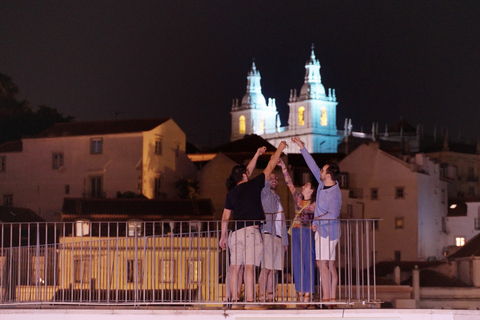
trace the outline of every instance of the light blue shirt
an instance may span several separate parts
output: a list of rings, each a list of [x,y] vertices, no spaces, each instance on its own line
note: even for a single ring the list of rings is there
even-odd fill
[[[342,195],[337,181],[334,186],[324,190],[324,184],[320,178],[320,169],[312,157],[307,150],[304,148],[300,150],[309,168],[319,184],[316,197],[316,201],[314,215],[315,219],[313,223],[318,227],[317,232],[324,238],[330,235],[330,240],[335,240],[339,238],[341,234],[339,219],[342,201]]]

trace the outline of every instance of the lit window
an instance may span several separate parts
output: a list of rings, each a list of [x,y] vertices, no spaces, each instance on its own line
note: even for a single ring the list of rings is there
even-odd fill
[[[465,237],[456,237],[455,239],[455,243],[457,247],[464,246],[465,244]]]
[[[6,170],[6,156],[1,156],[0,159],[0,172],[5,172]]]
[[[58,169],[64,166],[64,160],[63,153],[53,153],[52,156],[52,169]]]
[[[243,116],[240,116],[239,121],[239,134],[245,134],[246,129],[245,120],[245,116],[241,115]]]
[[[175,275],[175,261],[173,260],[167,260],[161,259],[160,263],[159,264],[160,268],[158,270],[159,274],[158,278],[161,283],[174,283]]]
[[[401,218],[395,218],[395,229],[403,229],[404,227],[404,219],[403,217]]]
[[[200,261],[192,260],[193,261],[189,261],[189,269],[188,271],[189,275],[188,279],[190,283],[196,283],[201,282],[202,267],[202,263]]]
[[[260,131],[262,131],[262,133],[265,129],[265,119],[263,118],[261,118],[260,123]]]
[[[371,191],[371,200],[378,200],[378,189],[376,188],[372,188]]]
[[[101,138],[94,138],[92,139],[91,140],[91,154],[101,154],[103,151],[103,139]]]
[[[143,232],[143,222],[138,220],[131,220],[127,222],[128,228],[128,236],[131,237],[138,236],[142,236]]]
[[[155,154],[160,155],[162,155],[162,141],[161,139],[157,139],[155,142]]]
[[[404,188],[402,187],[396,187],[395,190],[395,198],[398,199],[403,199],[404,197]]]
[[[328,124],[327,110],[323,108],[321,110],[321,115],[320,122],[321,126],[327,126]]]
[[[6,206],[13,206],[13,194],[7,194],[3,196],[3,205]]]
[[[305,125],[305,120],[304,116],[305,108],[303,106],[298,109],[298,125],[301,126]]]

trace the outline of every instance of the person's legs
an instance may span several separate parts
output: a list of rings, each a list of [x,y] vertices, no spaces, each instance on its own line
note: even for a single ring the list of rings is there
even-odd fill
[[[273,270],[262,268],[262,269],[259,276],[258,284],[259,288],[258,299],[260,301],[268,301],[272,295],[273,289],[273,287],[272,280],[275,274],[275,271]]]
[[[329,268],[331,280],[331,286],[330,295],[330,299],[334,301],[336,300],[336,290],[338,283],[338,276],[336,268],[336,265],[334,260],[330,260],[332,261],[329,261]]]
[[[313,280],[315,275],[314,244],[314,240],[312,231],[308,228],[301,228],[301,239],[302,269],[302,292],[314,293],[314,282]]]
[[[245,275],[245,301],[250,302],[254,301],[254,289],[255,285],[254,272],[254,265],[246,265],[245,268],[246,268]]]
[[[300,228],[292,228],[292,256],[293,278],[295,286],[295,290],[303,296],[302,285],[301,286],[302,278],[302,268],[303,262],[302,256],[303,256],[302,252],[302,248],[300,236]]]
[[[232,301],[238,301],[239,299],[241,288],[241,280],[242,278],[243,270],[242,266],[235,265],[231,265],[229,269],[229,284],[230,296]]]

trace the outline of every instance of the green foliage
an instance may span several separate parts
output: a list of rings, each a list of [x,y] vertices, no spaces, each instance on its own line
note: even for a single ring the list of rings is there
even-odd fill
[[[45,105],[41,105],[36,110],[32,110],[27,100],[19,101],[17,97],[19,91],[18,87],[9,76],[0,73],[0,143],[8,141],[16,140],[34,135],[42,131],[56,123],[73,121],[74,118],[70,116],[65,117],[55,109]]]
[[[175,186],[178,190],[178,194],[179,198],[184,199],[197,199],[199,196],[198,191],[199,193],[199,184],[197,180],[195,179],[181,179],[175,182]]]

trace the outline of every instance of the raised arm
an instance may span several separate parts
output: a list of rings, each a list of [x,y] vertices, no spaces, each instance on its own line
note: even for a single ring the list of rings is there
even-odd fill
[[[286,183],[288,187],[293,195],[296,190],[289,174],[286,166],[282,159],[279,159],[277,163],[277,165],[281,167],[282,172]]]
[[[307,165],[319,184],[319,189],[323,188],[323,183],[320,179],[320,169],[313,158],[310,154],[306,149],[304,143],[297,137],[292,137],[292,142],[296,143],[299,147],[302,155]]]
[[[285,141],[281,141],[276,151],[272,157],[271,158],[263,172],[265,175],[265,179],[268,179],[270,175],[273,171],[281,154],[286,147],[287,145]]]
[[[265,153],[266,149],[266,147],[264,146],[259,148],[258,148],[256,153],[247,166],[247,174],[249,179],[252,174],[256,166],[257,161],[260,156]]]

